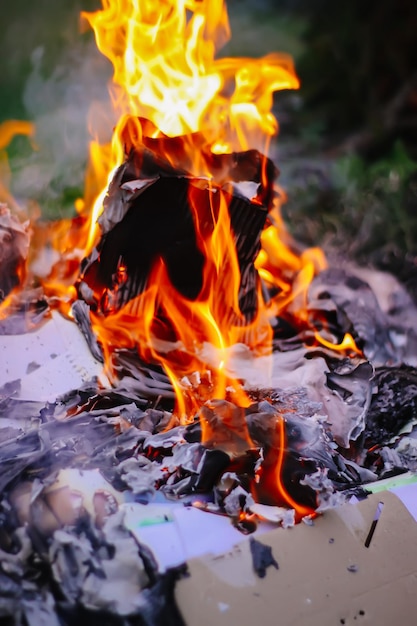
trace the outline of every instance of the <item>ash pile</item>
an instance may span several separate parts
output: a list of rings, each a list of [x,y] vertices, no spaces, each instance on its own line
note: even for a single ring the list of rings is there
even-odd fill
[[[128,145],[126,161],[115,174],[100,220],[102,236],[96,249],[82,264],[73,312],[78,325],[61,321],[39,290],[22,295],[14,313],[0,322],[1,346],[5,364],[0,395],[0,614],[6,623],[27,625],[88,623],[166,625],[184,623],[174,601],[175,581],[186,573],[187,554],[175,554],[168,563],[144,530],[153,515],[154,525],[191,515],[215,516],[238,533],[255,533],[264,523],[288,527],[348,500],[353,494],[363,498],[374,481],[417,469],[417,310],[403,288],[393,280],[388,286],[388,296],[379,289],[388,279],[373,272],[332,268],[319,273],[309,288],[307,307],[309,324],[300,325],[289,313],[273,319],[274,351],[267,361],[273,372],[265,385],[263,356],[254,358],[243,343],[231,350],[230,361],[251,401],[245,409],[234,401],[232,392],[224,399],[213,398],[209,372],[197,372],[185,382],[202,406],[182,424],[174,412],[175,394],[170,378],[159,364],[146,362],[131,348],[112,349],[113,385],[106,384],[100,374],[104,349],[91,325],[91,312],[105,319],[144,292],[156,258],[162,258],[173,286],[185,297],[193,301],[203,287],[204,257],[196,241],[195,224],[188,201],[191,186],[203,211],[200,227],[212,230],[219,188],[228,196],[228,208],[241,275],[237,315],[249,323],[257,315],[257,293],[261,287],[266,300],[272,296],[254,268],[261,235],[273,203],[275,167],[257,152],[204,156],[216,189],[193,171],[176,139],[148,139],[140,147]],[[315,342],[313,330],[325,320],[327,332],[341,340],[349,332],[362,352],[349,354]],[[175,343],[175,332],[161,306],[154,319],[161,339]],[[3,281],[5,295],[16,280],[13,275]],[[199,150],[199,135],[189,138]],[[160,524],[161,536],[168,530]]]

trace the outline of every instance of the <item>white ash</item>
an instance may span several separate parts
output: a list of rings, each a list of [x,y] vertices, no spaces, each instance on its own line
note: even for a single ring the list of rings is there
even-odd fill
[[[40,599],[34,598],[33,590],[31,596],[21,599],[21,609],[29,626],[38,626],[42,625],[53,626],[60,626],[60,622],[55,609],[55,602],[51,593],[43,591]]]
[[[129,488],[134,495],[143,495],[152,496],[155,491],[155,483],[162,478],[162,470],[159,465],[153,463],[143,456],[129,458],[121,462],[117,468],[117,473],[119,477]]]
[[[20,527],[15,530],[15,538],[17,539],[19,546],[19,550],[15,552],[8,552],[4,550],[0,550],[0,558],[2,571],[12,576],[19,577],[23,576],[27,567],[28,560],[33,556],[33,548],[32,543],[27,533],[26,528]]]
[[[398,443],[396,447],[396,451],[401,459],[403,465],[412,471],[417,471],[417,438],[412,436],[408,437],[402,437]]]
[[[237,486],[231,491],[229,495],[224,498],[224,507],[227,514],[232,517],[238,517],[241,512],[244,511],[251,510],[252,506],[254,503],[253,497],[245,490],[241,486]]]
[[[139,593],[149,582],[142,559],[139,554],[137,543],[123,525],[123,512],[110,516],[103,529],[103,536],[99,551],[90,540],[95,536],[82,531],[77,535],[69,529],[58,530],[54,533],[49,555],[55,580],[69,603],[74,604],[80,602],[84,607],[95,610],[105,609],[122,616],[134,613],[145,602]]]
[[[245,388],[249,391],[259,389],[273,389],[291,392],[301,388],[305,390],[309,401],[317,403],[317,413],[326,416],[331,433],[338,444],[348,449],[350,439],[357,439],[365,426],[365,415],[371,399],[373,368],[366,360],[355,360],[356,367],[351,367],[339,373],[331,372],[324,355],[320,357],[320,351],[302,348],[287,352],[274,352],[269,356],[255,357],[247,347],[240,344],[229,349],[227,357],[227,370],[230,375],[245,381]],[[329,389],[329,382],[333,383]]]
[[[344,458],[343,461],[345,466],[350,469],[350,474],[352,475],[356,474],[360,483],[365,483],[372,482],[378,479],[378,475],[376,473],[369,469],[361,466],[353,460]]]
[[[199,443],[188,443],[184,441],[176,444],[173,450],[172,457],[167,457],[164,461],[164,465],[169,471],[173,472],[179,467],[180,467],[189,472],[199,474],[204,462],[204,456],[205,448]]]
[[[403,460],[397,450],[389,448],[388,446],[384,446],[379,449],[379,454],[381,459],[383,463],[383,470],[381,474],[381,478],[385,475],[389,475],[393,470],[403,468],[404,464]]]
[[[300,484],[308,486],[316,492],[317,505],[316,512],[321,513],[329,509],[334,508],[343,504],[346,502],[346,496],[341,492],[335,492],[334,485],[327,475],[327,469],[321,469],[314,473],[307,475],[302,479],[300,480]]]
[[[176,427],[162,433],[152,434],[145,438],[143,444],[144,449],[149,446],[155,449],[160,448],[172,448],[175,444],[179,443],[184,442],[183,431],[183,427]]]

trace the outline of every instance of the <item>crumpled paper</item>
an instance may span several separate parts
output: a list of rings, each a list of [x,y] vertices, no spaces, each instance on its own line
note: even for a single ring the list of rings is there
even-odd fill
[[[30,235],[29,221],[21,223],[10,211],[6,204],[0,203],[0,302],[19,282],[18,269],[27,257],[29,247]]]

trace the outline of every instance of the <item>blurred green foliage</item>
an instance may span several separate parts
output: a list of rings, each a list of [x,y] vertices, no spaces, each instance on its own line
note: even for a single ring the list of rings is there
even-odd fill
[[[388,152],[397,138],[401,138],[415,153],[417,138],[416,116],[417,62],[416,34],[417,30],[417,5],[415,0],[366,0],[351,0],[347,2],[332,2],[328,0],[300,0],[299,9],[305,18],[307,25],[304,36],[307,51],[299,61],[298,67],[302,81],[302,116],[297,120],[300,128],[320,116],[323,121],[323,142],[326,146],[345,141],[347,134],[367,130],[366,136],[353,147],[370,158],[378,158],[383,151]]]
[[[91,10],[100,6],[99,0],[74,0],[59,2],[52,0],[38,0],[34,3],[27,0],[15,0],[7,5],[7,11],[2,11],[2,27],[0,41],[0,55],[2,59],[2,69],[0,75],[0,122],[9,119],[28,119],[28,112],[23,101],[23,93],[26,82],[33,68],[33,62],[32,57],[35,50],[40,47],[45,48],[46,53],[43,57],[42,69],[46,76],[52,72],[56,63],[64,49],[74,45],[81,36],[79,26],[79,17],[81,9]]]
[[[417,162],[411,159],[402,142],[397,141],[388,155],[371,163],[357,154],[345,155],[332,159],[317,161],[304,160],[295,167],[292,174],[292,186],[288,202],[284,208],[284,213],[295,237],[307,245],[316,245],[320,243],[326,247],[359,259],[364,262],[371,260],[381,264],[387,257],[387,253],[403,254],[408,256],[417,255]]]

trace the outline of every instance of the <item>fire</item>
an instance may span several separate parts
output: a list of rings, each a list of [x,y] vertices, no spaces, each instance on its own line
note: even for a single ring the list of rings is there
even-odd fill
[[[273,93],[282,89],[298,89],[299,83],[291,59],[285,54],[271,54],[259,59],[218,58],[217,52],[231,35],[224,0],[102,0],[103,10],[82,15],[94,31],[99,50],[113,62],[114,74],[110,89],[115,111],[120,116],[110,145],[91,143],[84,199],[77,202],[78,218],[35,233],[40,241],[50,246],[59,257],[42,280],[46,295],[69,316],[71,303],[76,297],[74,281],[81,259],[92,251],[99,235],[97,222],[106,201],[107,189],[116,171],[135,150],[142,155],[149,151],[187,179],[187,200],[196,237],[197,258],[201,258],[199,293],[185,294],[174,284],[164,256],[156,255],[143,290],[119,309],[114,301],[128,279],[126,259],[120,258],[114,276],[115,292],[106,295],[105,310],[91,310],[91,324],[102,346],[109,378],[115,380],[114,353],[121,348],[136,349],[144,362],[161,364],[170,379],[176,395],[175,415],[183,424],[200,415],[205,445],[217,440],[212,431],[211,411],[219,412],[217,418],[233,433],[238,450],[252,446],[244,418],[244,410],[251,402],[241,385],[229,372],[228,363],[231,347],[243,342],[258,356],[270,353],[272,342],[272,321],[280,315],[288,315],[301,326],[309,326],[306,296],[311,279],[327,265],[323,253],[316,248],[297,253],[280,217],[279,208],[285,194],[272,188],[267,155],[271,138],[278,132],[278,124],[272,113]],[[262,222],[260,237],[253,242],[254,257],[247,262],[256,271],[253,306],[245,310],[240,295],[247,296],[238,251],[237,236],[232,223],[232,194],[225,171],[243,151],[257,151],[261,176],[249,205]],[[296,508],[299,517],[311,513],[311,509],[297,505],[286,490],[280,478],[284,456],[285,426],[282,419],[277,421],[275,457],[260,470],[260,483],[288,505]],[[229,400],[240,410],[235,414],[217,403]],[[5,127],[0,130],[0,149],[11,130]],[[355,350],[347,338],[337,349]],[[33,133],[32,126],[21,127],[19,132]],[[262,283],[268,289],[268,299],[263,296]],[[317,333],[316,342],[328,345]]]
[[[201,289],[196,299],[184,297],[171,283],[166,265],[162,259],[155,263],[148,281],[148,288],[120,310],[106,315],[104,321],[99,314],[92,314],[93,326],[107,352],[106,362],[111,363],[111,354],[115,347],[137,348],[145,362],[161,362],[178,392],[178,412],[182,420],[190,419],[199,407],[198,401],[191,406],[184,398],[187,390],[178,382],[196,372],[203,372],[209,366],[211,373],[212,397],[225,398],[228,390],[240,405],[246,406],[249,402],[239,383],[227,374],[228,349],[237,343],[251,343],[252,350],[263,353],[270,348],[271,329],[265,307],[259,306],[254,318],[248,321],[241,311],[238,296],[241,279],[239,265],[233,241],[226,194],[219,189],[212,196],[191,185],[189,191],[189,200],[199,238],[199,246],[205,260]],[[125,267],[120,265],[118,282],[122,284],[125,277]],[[173,349],[172,336],[177,341]],[[258,292],[258,302],[262,301]],[[196,401],[196,394],[191,398]]]
[[[314,516],[314,509],[310,506],[298,503],[289,493],[283,482],[282,473],[286,445],[285,428],[285,423],[282,417],[278,415],[276,423],[276,430],[273,436],[261,467],[258,471],[255,492],[256,496],[267,503],[288,506],[295,510],[297,522],[306,516]]]
[[[246,320],[239,309],[238,295],[241,278],[227,204],[228,200],[210,166],[215,154],[257,148],[266,155],[271,137],[277,133],[278,125],[271,111],[273,93],[278,90],[298,88],[299,84],[290,57],[273,53],[261,59],[216,58],[216,53],[231,35],[224,1],[171,0],[157,5],[149,0],[103,0],[103,10],[82,14],[94,30],[98,47],[113,63],[114,73],[111,89],[114,106],[120,116],[111,147],[92,144],[91,162],[95,178],[100,167],[104,189],[115,168],[122,163],[131,146],[150,146],[157,140],[161,156],[179,169],[183,168],[197,177],[209,177],[207,184],[217,195],[218,205],[212,208],[211,224],[208,230],[198,188],[189,187],[189,201],[198,238],[197,244],[205,260],[202,286],[197,299],[185,299],[172,285],[163,262],[156,263],[145,291],[121,311],[106,316],[105,324],[93,313],[93,327],[110,353],[113,346],[124,347],[139,346],[142,358],[162,363],[177,389],[179,380],[208,366],[202,353],[206,343],[214,347],[213,377],[215,397],[224,397],[230,384],[237,389],[239,385],[227,377],[227,350],[238,341],[249,344],[254,351],[264,353],[270,348],[271,331],[270,320],[291,304],[300,318],[303,314],[306,289],[314,274],[326,264],[319,251],[298,256],[284,244],[285,230],[279,216],[278,197],[269,207],[271,224],[262,234],[262,249],[255,264],[263,280],[279,289],[279,294],[265,305],[259,289],[257,311],[254,319]],[[172,362],[173,354],[163,355],[159,348],[155,317],[161,309],[187,358],[187,365]],[[189,412],[180,393],[178,399],[182,419]],[[102,205],[103,193],[94,207],[95,217]],[[88,251],[95,237],[91,229],[87,246]],[[111,354],[107,354],[107,363],[111,364]],[[150,122],[135,122],[139,117]]]
[[[137,349],[143,361],[162,364],[172,383],[176,396],[176,415],[184,424],[199,413],[205,446],[219,439],[221,428],[231,429],[233,439],[243,450],[252,447],[241,408],[236,412],[218,404],[229,398],[238,407],[248,406],[250,401],[239,382],[228,374],[228,351],[237,343],[247,343],[256,355],[271,351],[272,329],[271,320],[287,310],[300,323],[307,323],[306,293],[312,277],[327,265],[321,250],[307,250],[301,255],[292,249],[279,213],[280,195],[252,199],[269,212],[269,226],[263,230],[254,265],[273,296],[265,303],[259,279],[257,284],[256,309],[252,315],[242,313],[239,297],[242,279],[229,207],[231,195],[223,188],[222,171],[213,174],[215,156],[257,148],[265,156],[271,139],[277,133],[278,125],[271,111],[273,93],[278,90],[298,88],[299,84],[290,58],[285,55],[272,54],[259,60],[216,58],[216,53],[230,35],[227,12],[223,0],[169,0],[159,4],[149,0],[102,0],[103,10],[83,16],[94,29],[98,49],[113,62],[114,73],[111,91],[114,107],[120,116],[111,147],[92,143],[90,175],[87,180],[93,188],[101,178],[105,190],[115,171],[132,149],[151,149],[178,171],[189,172],[193,178],[187,192],[199,250],[204,260],[200,290],[194,297],[185,296],[173,285],[164,258],[155,259],[144,291],[119,309],[107,301],[105,318],[99,311],[91,313],[92,326],[104,349],[107,367],[111,378],[113,352],[121,348]],[[260,470],[261,484],[272,480],[271,494],[295,509],[299,518],[312,512],[311,508],[298,505],[287,492],[280,478],[284,457],[284,422],[280,419],[277,423],[278,443],[272,468]],[[87,249],[91,250],[96,235],[95,224],[105,196],[103,191],[95,202]],[[122,289],[127,279],[126,263],[120,258],[115,280],[116,286]],[[266,157],[261,167],[263,187],[267,187]],[[207,379],[205,385],[191,383],[196,374]],[[199,188],[198,179],[204,179],[205,193]],[[217,409],[221,414],[214,420]]]
[[[272,54],[262,59],[215,59],[216,53],[231,35],[224,0],[170,0],[157,4],[151,0],[103,0],[103,9],[94,13],[82,13],[94,30],[98,49],[113,62],[114,74],[110,88],[114,107],[120,117],[113,140],[110,159],[107,163],[107,174],[102,181],[102,190],[106,187],[110,172],[124,160],[123,146],[119,140],[120,130],[125,126],[125,115],[142,117],[154,123],[154,137],[159,136],[161,132],[173,137],[200,132],[213,153],[256,148],[266,154],[270,138],[277,133],[277,123],[271,112],[273,93],[278,90],[298,88],[299,83],[294,71],[292,61],[287,55]],[[91,177],[103,166],[103,158],[108,158],[108,146],[101,147],[94,142],[91,153]],[[200,150],[193,152],[194,163],[193,172],[204,174],[204,165],[200,161]]]
[[[270,288],[277,290],[277,295],[271,299],[269,309],[276,317],[288,311],[301,322],[307,322],[307,294],[308,288],[315,275],[327,267],[326,259],[322,250],[318,248],[311,248],[304,251],[300,254],[296,254],[293,250],[277,207],[275,207],[270,218],[273,224],[264,230],[261,236],[262,248],[255,263],[261,277]]]
[[[273,92],[279,89],[298,88],[298,83],[290,58],[284,55],[270,55],[262,60],[244,59],[215,59],[216,53],[231,36],[226,8],[222,0],[172,0],[156,3],[151,0],[103,0],[103,10],[90,14],[83,14],[95,31],[97,44],[100,51],[112,61],[114,68],[112,91],[115,108],[122,114],[127,112],[151,120],[159,130],[172,137],[203,130],[209,142],[224,151],[233,149],[264,148],[267,138],[276,133],[277,126],[271,110]]]
[[[340,343],[334,343],[320,335],[320,333],[316,331],[314,334],[316,341],[323,346],[335,351],[341,352],[345,351],[352,354],[361,355],[362,353],[356,344],[354,339],[350,333],[346,333]]]
[[[35,133],[35,128],[33,123],[23,120],[8,120],[0,124],[0,202],[6,202],[11,209],[18,215],[22,212],[21,211],[18,203],[9,191],[9,183],[10,173],[8,170],[8,164],[5,150],[16,135],[24,135],[32,139]]]

